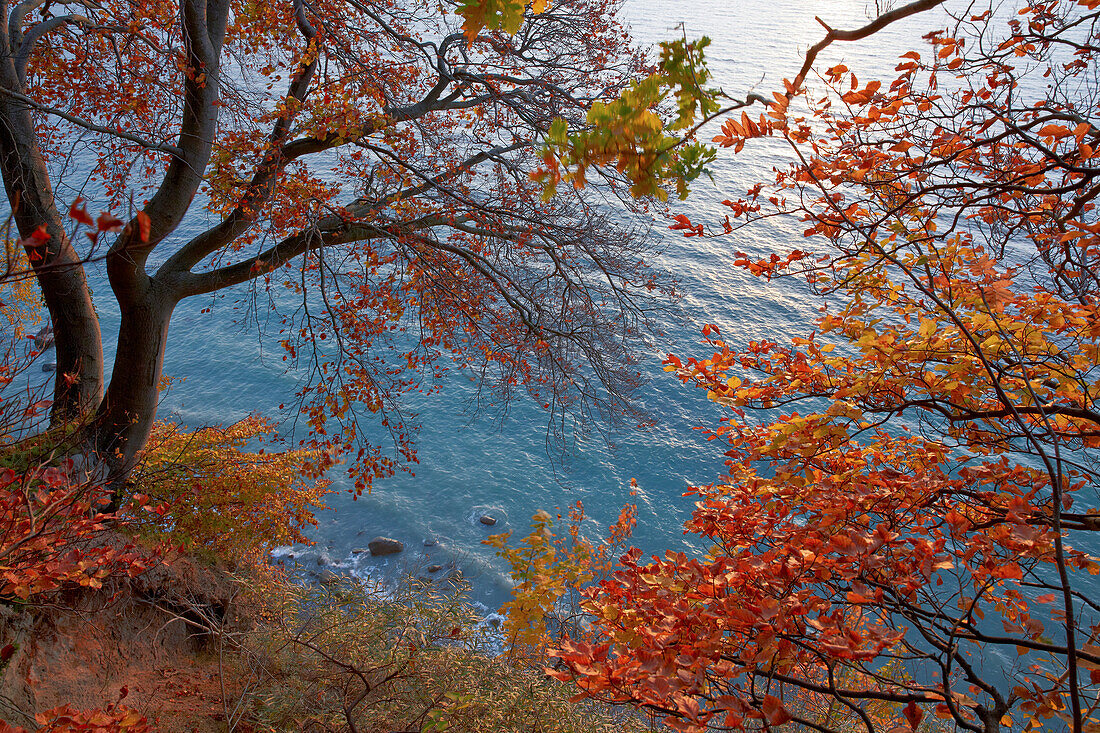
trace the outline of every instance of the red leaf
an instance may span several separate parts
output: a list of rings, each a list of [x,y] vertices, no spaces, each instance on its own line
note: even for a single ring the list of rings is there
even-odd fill
[[[49,241],[51,237],[46,228],[46,224],[41,224],[27,237],[21,240],[19,244],[27,249],[28,258],[32,261],[38,261],[44,258],[44,254],[41,250]]]
[[[918,727],[923,716],[923,712],[916,705],[914,701],[910,701],[903,707],[903,714],[913,730],[917,730]]]
[[[74,219],[80,223],[89,226],[93,225],[94,222],[83,206],[80,206],[82,198],[78,197],[70,207],[69,212],[70,218]]]
[[[105,212],[97,218],[96,223],[99,232],[112,232],[117,231],[123,226],[123,222],[119,219]]]
[[[776,697],[770,695],[766,695],[763,700],[762,709],[767,720],[770,725],[782,725],[793,719],[783,706],[781,701]]]

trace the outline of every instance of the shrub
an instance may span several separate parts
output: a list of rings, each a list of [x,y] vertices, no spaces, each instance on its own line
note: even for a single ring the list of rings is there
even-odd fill
[[[260,731],[441,731],[460,732],[526,731],[550,733],[593,733],[643,730],[641,722],[590,703],[569,702],[572,691],[534,668],[492,653],[493,637],[477,626],[478,616],[468,602],[465,587],[449,581],[436,585],[411,581],[399,590],[384,591],[349,581],[318,586],[285,584],[267,631],[248,639],[247,668],[239,677],[258,680],[245,694],[249,723]]]
[[[276,546],[294,543],[308,543],[301,530],[316,523],[313,513],[324,506],[322,499],[327,492],[328,481],[304,479],[301,466],[313,456],[307,451],[268,452],[265,446],[272,442],[276,425],[263,418],[252,416],[226,427],[214,426],[190,432],[173,423],[157,423],[146,456],[134,479],[140,492],[167,506],[162,515],[146,515],[138,526],[144,536],[160,538],[210,561],[222,560],[234,565],[254,562]]]
[[[9,468],[0,470],[0,601],[19,599],[25,601],[71,583],[96,589],[108,575],[137,575],[157,560],[154,556],[127,542],[105,541],[109,522],[123,522],[136,508],[132,502],[119,514],[106,514],[95,510],[106,501],[106,490],[93,482],[76,482],[71,478],[72,460],[66,460],[59,466],[42,467],[18,473]]]

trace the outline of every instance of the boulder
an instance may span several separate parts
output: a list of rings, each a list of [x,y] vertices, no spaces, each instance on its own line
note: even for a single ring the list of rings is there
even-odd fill
[[[497,519],[489,515],[482,515],[479,520],[481,524],[488,526],[492,526],[497,523]]]
[[[401,552],[404,548],[403,542],[393,539],[379,536],[374,538],[368,543],[368,547],[372,556],[381,556],[393,554]]]

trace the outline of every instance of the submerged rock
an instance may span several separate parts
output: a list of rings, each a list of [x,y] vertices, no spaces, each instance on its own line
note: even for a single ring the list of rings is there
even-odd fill
[[[423,539],[423,547],[433,547],[437,545],[439,541],[429,538]]]
[[[51,324],[47,324],[40,329],[34,336],[34,343],[35,349],[41,352],[49,348],[54,345],[54,332]]]
[[[379,536],[371,540],[368,545],[371,555],[376,556],[381,556],[393,554],[401,552],[404,548],[403,542],[393,539]]]

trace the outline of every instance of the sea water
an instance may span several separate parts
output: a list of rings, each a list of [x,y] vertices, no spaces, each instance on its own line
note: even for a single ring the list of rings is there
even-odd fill
[[[421,572],[431,564],[458,569],[471,581],[475,599],[491,610],[508,597],[507,567],[482,541],[491,533],[525,534],[532,514],[582,502],[589,521],[585,531],[595,535],[615,519],[624,503],[637,504],[639,521],[632,541],[648,553],[697,549],[697,540],[682,530],[693,503],[682,495],[689,486],[715,482],[724,472],[722,444],[708,441],[696,427],[715,425],[726,413],[706,400],[703,391],[683,384],[662,369],[661,356],[671,352],[683,357],[707,353],[699,342],[702,325],[715,323],[732,345],[763,337],[781,340],[809,332],[820,305],[797,280],[763,281],[733,266],[735,250],[761,256],[803,246],[800,221],[775,219],[724,237],[687,239],[670,230],[664,216],[647,221],[663,252],[654,263],[676,275],[682,295],[640,366],[648,381],[638,397],[658,421],[653,428],[627,430],[579,441],[562,461],[548,446],[545,412],[531,403],[518,402],[504,415],[472,415],[461,408],[474,387],[464,373],[452,372],[440,393],[418,399],[411,407],[419,413],[418,460],[412,471],[377,482],[370,494],[353,501],[340,468],[329,473],[336,491],[311,534],[315,547],[280,548],[275,555],[314,567],[325,565],[365,577],[402,571]],[[158,415],[193,427],[232,422],[252,413],[280,417],[279,404],[291,403],[299,375],[286,371],[278,341],[250,316],[246,291],[190,299],[176,308],[169,333],[163,372],[178,381],[164,397]],[[796,73],[806,49],[824,34],[814,15],[839,28],[862,25],[874,9],[860,0],[629,0],[622,10],[637,39],[644,43],[706,35],[714,41],[708,51],[714,83],[736,98],[752,91],[768,96]],[[771,178],[771,167],[787,163],[786,151],[775,141],[757,141],[738,156],[723,150],[712,168],[714,183],[701,178],[688,201],[672,203],[671,210],[701,223],[720,221],[720,200],[740,197],[753,183]],[[820,58],[818,69],[842,60],[864,80],[889,77],[900,53],[919,45],[920,35],[942,25],[942,16],[924,15],[906,21],[857,44],[838,44]],[[92,271],[96,305],[103,322],[108,370],[119,316],[102,272]],[[384,559],[359,551],[377,534],[401,540],[407,549]],[[380,426],[371,439],[384,443],[386,436]],[[486,514],[498,520],[491,528],[479,520]],[[194,217],[183,228],[197,229],[203,222]]]

